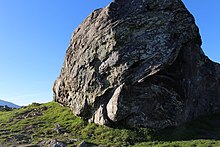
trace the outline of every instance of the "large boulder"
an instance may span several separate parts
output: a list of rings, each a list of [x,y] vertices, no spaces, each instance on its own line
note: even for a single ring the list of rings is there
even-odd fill
[[[70,107],[75,115],[88,119],[88,121],[100,124],[116,125],[121,124],[132,127],[140,127],[163,128],[171,126],[176,126],[182,123],[193,120],[199,116],[220,112],[220,65],[211,61],[204,54],[201,48],[201,39],[198,28],[193,17],[186,8],[181,0],[116,0],[102,9],[98,9],[93,12],[83,22],[73,33],[66,55],[60,76],[56,80],[53,88],[55,101],[65,106]]]

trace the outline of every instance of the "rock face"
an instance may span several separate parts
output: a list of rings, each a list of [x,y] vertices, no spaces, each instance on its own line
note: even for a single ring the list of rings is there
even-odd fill
[[[73,33],[66,55],[60,76],[56,80],[53,88],[55,101],[71,108],[74,114],[88,119],[88,121],[100,124],[113,125],[123,124],[132,127],[143,127],[162,128],[178,125],[196,118],[199,116],[220,112],[220,65],[209,60],[204,54],[201,48],[201,40],[198,29],[192,16],[185,7],[181,0],[116,0],[104,8],[96,10],[90,15],[84,21]]]

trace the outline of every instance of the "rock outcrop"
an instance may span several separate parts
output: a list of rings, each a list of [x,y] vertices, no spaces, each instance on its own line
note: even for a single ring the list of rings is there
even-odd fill
[[[163,128],[171,126],[176,126],[182,123],[193,120],[199,116],[220,112],[220,65],[211,61],[204,54],[201,48],[201,39],[198,28],[193,17],[185,7],[181,0],[116,0],[102,9],[98,9],[93,12],[85,20],[73,33],[66,55],[60,76],[56,80],[53,88],[55,101],[71,108],[74,114],[85,118],[89,121],[99,124],[108,125],[121,124],[132,127],[140,127]]]

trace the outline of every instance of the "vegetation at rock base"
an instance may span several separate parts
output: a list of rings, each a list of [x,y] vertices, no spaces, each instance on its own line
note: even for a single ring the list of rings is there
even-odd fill
[[[99,126],[93,123],[89,123],[78,117],[74,116],[69,108],[63,107],[54,102],[43,104],[37,104],[35,103],[31,105],[10,111],[0,111],[0,146],[6,146],[13,145],[17,146],[23,144],[41,144],[46,141],[54,138],[68,146],[75,146],[82,141],[86,141],[89,145],[94,146],[102,144],[104,146],[159,146],[174,146],[172,147],[183,146],[220,146],[220,129],[220,115],[216,115],[208,117],[204,117],[197,120],[192,123],[181,126],[177,128],[171,128],[158,131],[157,130],[141,128],[139,129],[132,129],[112,128],[104,126]]]

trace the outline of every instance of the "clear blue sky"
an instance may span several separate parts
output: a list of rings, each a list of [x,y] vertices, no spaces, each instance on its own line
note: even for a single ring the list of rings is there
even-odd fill
[[[94,9],[102,7],[108,4],[111,0],[59,0],[0,0],[0,98],[21,105],[26,105],[35,102],[47,102],[52,100],[52,86],[54,81],[57,77],[59,75],[64,58],[66,49],[73,31]],[[220,4],[220,0],[205,1],[193,0],[183,0],[190,12],[195,16],[197,25],[199,26],[203,41],[203,48],[206,54],[213,60],[220,63],[220,12],[218,12]]]

